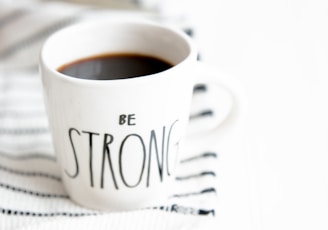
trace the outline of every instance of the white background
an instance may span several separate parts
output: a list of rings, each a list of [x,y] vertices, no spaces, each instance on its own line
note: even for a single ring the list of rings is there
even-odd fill
[[[247,113],[240,114],[246,126],[235,127],[220,135],[217,142],[222,143],[221,168],[222,182],[220,186],[220,229],[259,229],[263,230],[292,229],[314,229],[319,230],[328,229],[328,1],[310,0],[261,0],[228,0],[214,1],[205,0],[200,4],[195,2],[189,13],[193,15],[193,21],[197,26],[197,38],[204,61],[212,64],[240,81],[246,92],[247,98]]]

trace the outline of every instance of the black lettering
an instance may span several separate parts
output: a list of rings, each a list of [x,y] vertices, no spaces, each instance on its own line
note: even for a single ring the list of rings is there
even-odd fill
[[[99,135],[99,133],[95,133],[86,131],[82,131],[82,133],[90,134],[89,135],[89,160],[90,182],[90,186],[93,187],[94,187],[93,176],[93,135]]]
[[[106,133],[104,134],[103,149],[102,167],[101,170],[101,188],[104,188],[104,176],[106,155],[108,158],[108,162],[112,177],[114,185],[116,189],[119,189],[117,184],[116,182],[115,175],[113,169],[111,158],[110,150],[109,145],[113,142],[113,138],[114,139],[112,135]]]
[[[119,124],[122,125],[126,123],[126,118],[127,116],[123,114],[119,116]]]
[[[135,114],[129,114],[128,117],[128,125],[132,126],[137,124],[133,123],[132,124],[132,120],[135,120]]]
[[[133,126],[137,124],[134,122],[135,118],[135,114],[131,114],[125,115],[126,114],[121,114],[119,117],[119,123],[120,125],[124,125],[126,123],[128,124],[126,125]]]
[[[163,181],[163,175],[164,157],[164,151],[165,133],[165,126],[163,127],[162,136],[162,146],[161,161],[160,159],[157,142],[156,134],[154,130],[152,130],[150,135],[149,150],[149,157],[148,166],[147,183],[147,187],[149,187],[150,173],[151,164],[152,148],[154,142],[154,144],[156,153],[157,165],[160,177],[160,180]]]
[[[171,207],[171,211],[170,209],[171,212],[176,212],[177,214],[178,210],[178,205],[177,204],[173,204]]]
[[[75,172],[71,174],[65,169],[65,171],[66,175],[70,177],[71,178],[76,178],[79,173],[79,168],[78,161],[75,149],[72,138],[72,132],[75,131],[79,136],[80,134],[80,133],[77,129],[73,128],[70,128],[68,132],[70,133],[68,133],[69,135],[70,141],[72,148],[74,157],[75,165]]]
[[[166,161],[167,175],[170,176],[171,174],[169,167],[169,151],[170,141],[172,130],[174,126],[178,121],[179,120],[177,120],[173,122],[170,128],[167,141],[167,146],[166,157]]]
[[[145,145],[142,138],[137,134],[131,134],[127,136],[126,136],[122,142],[120,147],[119,154],[119,169],[121,178],[123,182],[127,187],[131,188],[135,187],[139,185],[141,181],[145,166],[146,154],[146,150]],[[141,169],[139,178],[137,182],[134,185],[128,184],[123,174],[123,164],[122,159],[124,144],[125,146],[126,142],[130,137],[134,137],[138,138],[143,149],[143,161]]]

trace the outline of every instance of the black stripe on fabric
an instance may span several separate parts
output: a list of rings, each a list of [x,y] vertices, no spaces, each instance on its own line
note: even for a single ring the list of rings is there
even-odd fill
[[[200,53],[198,53],[197,58],[198,61],[201,61],[202,59],[202,57]]]
[[[187,193],[179,194],[175,194],[170,197],[171,198],[181,198],[185,197],[196,196],[204,194],[212,193],[216,194],[216,189],[212,187],[211,188],[207,188],[200,191]]]
[[[188,158],[183,159],[179,162],[182,163],[186,163],[192,161],[201,159],[206,158],[217,158],[217,153],[213,152],[205,152],[203,153],[199,155],[198,155]]]
[[[53,146],[52,145],[51,141],[47,139],[43,140],[35,139],[34,141],[30,140],[29,142],[25,143],[17,143],[15,142],[11,143],[3,142],[1,143],[1,147],[0,149],[9,149],[14,152],[15,151],[16,153],[21,152],[27,152],[30,150],[38,150],[43,149],[44,151],[48,150],[52,151]]]
[[[209,117],[214,115],[212,114],[214,114],[212,110],[208,109],[209,110],[205,110],[195,114],[191,114],[190,117],[190,119],[194,119],[202,117]]]
[[[186,27],[188,28],[184,28],[183,31],[188,35],[191,37],[195,36],[194,35],[194,29],[190,27]]]
[[[3,110],[1,111],[0,112],[0,118],[3,117],[20,118],[24,118],[37,117],[46,116],[45,112],[43,111],[35,111],[37,110],[29,111],[25,111],[7,110]]]
[[[64,212],[66,211],[60,212],[39,212],[23,210],[20,210],[4,208],[0,207],[0,213],[4,214],[5,215],[22,216],[39,217],[58,217],[56,216],[73,217],[94,216],[101,214],[101,212]],[[191,215],[208,216],[215,216],[215,210],[213,209],[202,209],[190,207],[183,206],[175,204],[173,204],[169,206],[158,206],[150,208],[150,209],[163,211],[187,215],[187,214]]]
[[[53,156],[48,155],[43,153],[29,152],[21,153],[20,155],[7,153],[5,152],[1,152],[0,150],[0,156],[3,157],[13,160],[41,160],[56,161],[56,158]]]
[[[38,71],[39,66],[38,64],[35,64],[26,66],[21,66],[18,68],[9,68],[4,70],[0,76],[4,77],[9,80],[18,79],[23,79],[31,81],[29,80],[39,81],[39,69]]]
[[[215,216],[215,210],[213,209],[209,210],[199,209],[198,212],[198,214],[203,216],[206,215],[206,216],[212,214],[210,215]]]
[[[194,86],[193,91],[195,93],[202,92],[206,92],[207,90],[207,86],[204,84],[198,84]]]
[[[0,18],[0,28],[6,26],[10,23],[16,20],[17,19],[18,19],[27,13],[29,11],[22,9],[17,9],[11,12],[7,15],[2,18]]]
[[[158,210],[175,213],[187,215],[187,214],[192,215],[209,216],[209,215],[214,216],[215,216],[215,210],[213,209],[201,209],[193,207],[189,207],[176,204],[171,204],[173,205],[159,206],[153,207],[150,209]]]
[[[0,165],[0,170],[13,174],[22,176],[31,177],[41,177],[54,180],[60,182],[61,180],[61,178],[57,176],[46,173],[40,172],[33,172],[23,171],[15,169],[10,168],[2,165]]]
[[[186,176],[178,176],[174,179],[181,181],[182,180],[186,180],[200,177],[207,176],[211,176],[216,177],[216,173],[212,171],[206,171],[196,174],[194,174]]]
[[[0,159],[2,158],[6,158],[12,160],[18,161],[23,160],[39,160],[56,161],[56,159],[54,155],[54,151],[53,147],[50,142],[48,143],[29,143],[20,145],[16,145],[13,143],[2,143],[0,146]],[[0,162],[1,164],[1,159]]]
[[[0,60],[8,57],[14,53],[28,46],[41,40],[46,38],[49,35],[59,29],[69,25],[72,24],[78,20],[78,16],[73,16],[73,17],[65,19],[64,19],[44,28],[40,30],[28,37],[3,50],[0,54]]]
[[[17,210],[5,208],[0,207],[0,213],[4,214],[5,215],[22,216],[39,217],[55,217],[59,216],[74,217],[93,216],[94,216],[100,213],[94,212],[89,213],[87,212],[40,212],[21,210]]]
[[[38,90],[38,88],[36,87],[30,89],[26,89],[29,87],[27,86],[24,90],[28,90],[25,96],[23,92],[21,96],[12,96],[11,98],[7,98],[3,100],[0,99],[0,107],[2,108],[15,107],[17,108],[22,107],[24,106],[25,108],[29,106],[41,105],[43,102],[43,98],[40,97],[40,95],[27,95],[31,92]],[[10,92],[10,90],[4,89],[4,90],[5,91]],[[2,89],[0,88],[1,91]]]
[[[37,128],[22,128],[12,129],[4,128],[0,128],[0,135],[36,135],[40,134],[49,133],[49,129],[44,127],[39,127]]]
[[[9,98],[18,97],[22,95],[22,93],[29,93],[28,97],[29,96],[35,96],[33,97],[40,96],[41,96],[41,84],[33,79],[29,79],[25,80],[21,79],[14,80],[10,79],[11,80],[6,80],[1,84],[0,85],[2,90],[0,93],[5,96],[7,92],[9,92],[13,94],[9,96],[11,97],[3,98],[3,100]],[[0,77],[1,79],[1,74]]]
[[[3,183],[0,182],[0,188],[3,188],[11,191],[25,194],[42,198],[53,198],[68,199],[69,197],[68,195],[60,194],[53,194],[40,192],[26,189],[18,187]]]

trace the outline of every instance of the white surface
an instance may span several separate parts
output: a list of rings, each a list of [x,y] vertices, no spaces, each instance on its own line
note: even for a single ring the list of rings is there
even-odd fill
[[[198,26],[197,37],[204,60],[240,80],[248,96],[248,115],[246,119],[246,129],[244,134],[240,126],[240,134],[229,130],[218,138],[224,143],[221,165],[222,181],[220,195],[221,205],[220,214],[220,229],[259,229],[263,230],[290,229],[328,229],[328,81],[328,2],[315,0],[291,0],[259,1],[225,0],[217,1],[213,6],[213,1],[205,0],[199,4],[194,1],[190,10],[194,17],[193,22]],[[238,143],[228,143],[235,137]],[[236,132],[239,127],[234,127]]]

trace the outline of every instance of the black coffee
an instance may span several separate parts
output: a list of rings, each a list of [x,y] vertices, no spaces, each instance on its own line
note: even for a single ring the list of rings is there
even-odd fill
[[[168,69],[173,66],[167,62],[154,57],[141,55],[137,54],[105,54],[75,61],[71,63],[66,64],[57,69],[58,71],[66,75],[73,77],[85,79],[102,80],[106,80],[121,79],[137,77],[157,73]]]

